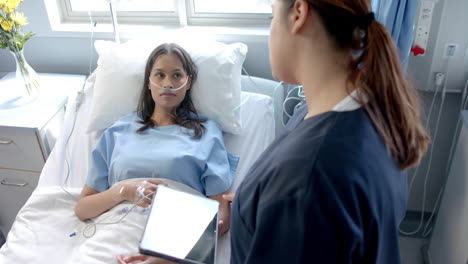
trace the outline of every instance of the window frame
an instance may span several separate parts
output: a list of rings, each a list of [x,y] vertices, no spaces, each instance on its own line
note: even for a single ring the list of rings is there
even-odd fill
[[[124,24],[135,24],[133,25],[146,24],[171,25],[175,25],[179,23],[179,16],[177,8],[175,12],[159,12],[155,11],[147,12],[143,11],[135,12],[116,11],[118,22]],[[57,0],[57,4],[61,22],[66,24],[83,23],[89,23],[89,16],[88,12],[82,11],[73,11],[71,5],[70,0]],[[112,23],[110,12],[104,11],[92,11],[91,13],[93,21],[100,23]]]
[[[271,19],[271,13],[264,14],[260,13],[195,13],[195,0],[186,0],[187,10],[187,14],[188,24],[194,26],[257,26],[269,26]]]
[[[272,13],[265,14],[259,13],[246,14],[248,13],[195,13],[195,0],[176,0],[176,8],[175,12],[166,12],[148,11],[134,12],[116,11],[117,19],[119,24],[138,25],[169,26],[223,26],[256,27],[269,27]],[[71,5],[70,0],[56,0],[61,23],[68,24],[85,23],[89,23],[89,16],[88,12],[80,11],[73,11]],[[91,11],[93,21],[100,23],[112,23],[111,19],[110,12],[100,11]]]

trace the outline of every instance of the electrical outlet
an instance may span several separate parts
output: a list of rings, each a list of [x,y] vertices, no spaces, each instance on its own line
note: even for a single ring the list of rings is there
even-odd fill
[[[454,43],[447,43],[445,46],[444,53],[444,57],[446,58],[450,57],[454,57],[456,54],[458,48],[458,44]]]
[[[417,18],[417,23],[414,42],[413,45],[415,47],[417,46],[424,51],[423,53],[418,53],[423,56],[424,54],[427,48],[430,31],[433,13],[435,5],[435,2],[426,0],[422,2],[421,7],[418,19]]]

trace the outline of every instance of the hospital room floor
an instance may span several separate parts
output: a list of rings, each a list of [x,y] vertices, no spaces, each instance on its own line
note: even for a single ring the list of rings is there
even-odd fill
[[[421,248],[429,243],[430,242],[426,239],[416,238],[410,237],[406,237],[400,236],[400,252],[401,256],[402,264],[424,264],[423,259]]]

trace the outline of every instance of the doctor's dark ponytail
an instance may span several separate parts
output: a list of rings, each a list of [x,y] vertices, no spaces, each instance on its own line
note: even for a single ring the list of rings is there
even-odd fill
[[[367,103],[363,102],[365,109],[390,152],[401,169],[406,169],[418,164],[427,150],[430,139],[420,119],[420,106],[418,94],[405,77],[394,42],[385,27],[376,20],[371,10],[370,0],[308,0],[309,5],[319,16],[325,28],[336,44],[338,49],[348,50],[352,59],[348,69],[349,74],[348,81],[348,88],[355,87],[367,99]],[[288,2],[292,5],[295,0],[283,0]]]
[[[415,88],[411,86],[405,78],[397,50],[390,35],[384,26],[376,21],[372,21],[367,28],[367,44],[361,59],[361,68],[352,73],[350,81],[356,83],[363,83],[363,93],[371,100],[366,105],[366,109],[374,124],[401,168],[408,168],[418,164],[427,150],[430,139],[420,119],[420,107],[419,98]],[[356,72],[363,72],[361,77]]]

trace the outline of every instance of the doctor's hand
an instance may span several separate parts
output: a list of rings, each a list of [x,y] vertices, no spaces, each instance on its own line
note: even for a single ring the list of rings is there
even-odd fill
[[[230,227],[230,226],[231,204],[234,199],[235,193],[231,193],[227,194],[223,194],[221,199],[220,204],[218,219],[219,219],[218,223],[218,227],[219,235],[222,235],[228,231]]]
[[[149,256],[140,254],[136,254],[136,255],[127,256],[123,255],[117,255],[116,258],[118,263],[121,264],[137,264],[135,263],[142,264],[175,264],[175,263],[168,260],[163,259]]]
[[[235,197],[235,194],[237,193],[233,192],[232,193],[226,194],[222,196],[224,200],[228,201],[228,202],[232,203]]]
[[[148,207],[151,203],[153,197],[159,184],[166,185],[167,187],[167,184],[160,180],[152,179],[132,179],[134,180],[129,180],[119,183],[116,187],[118,190],[118,194],[116,199],[123,201],[129,201],[138,205],[142,207]]]

